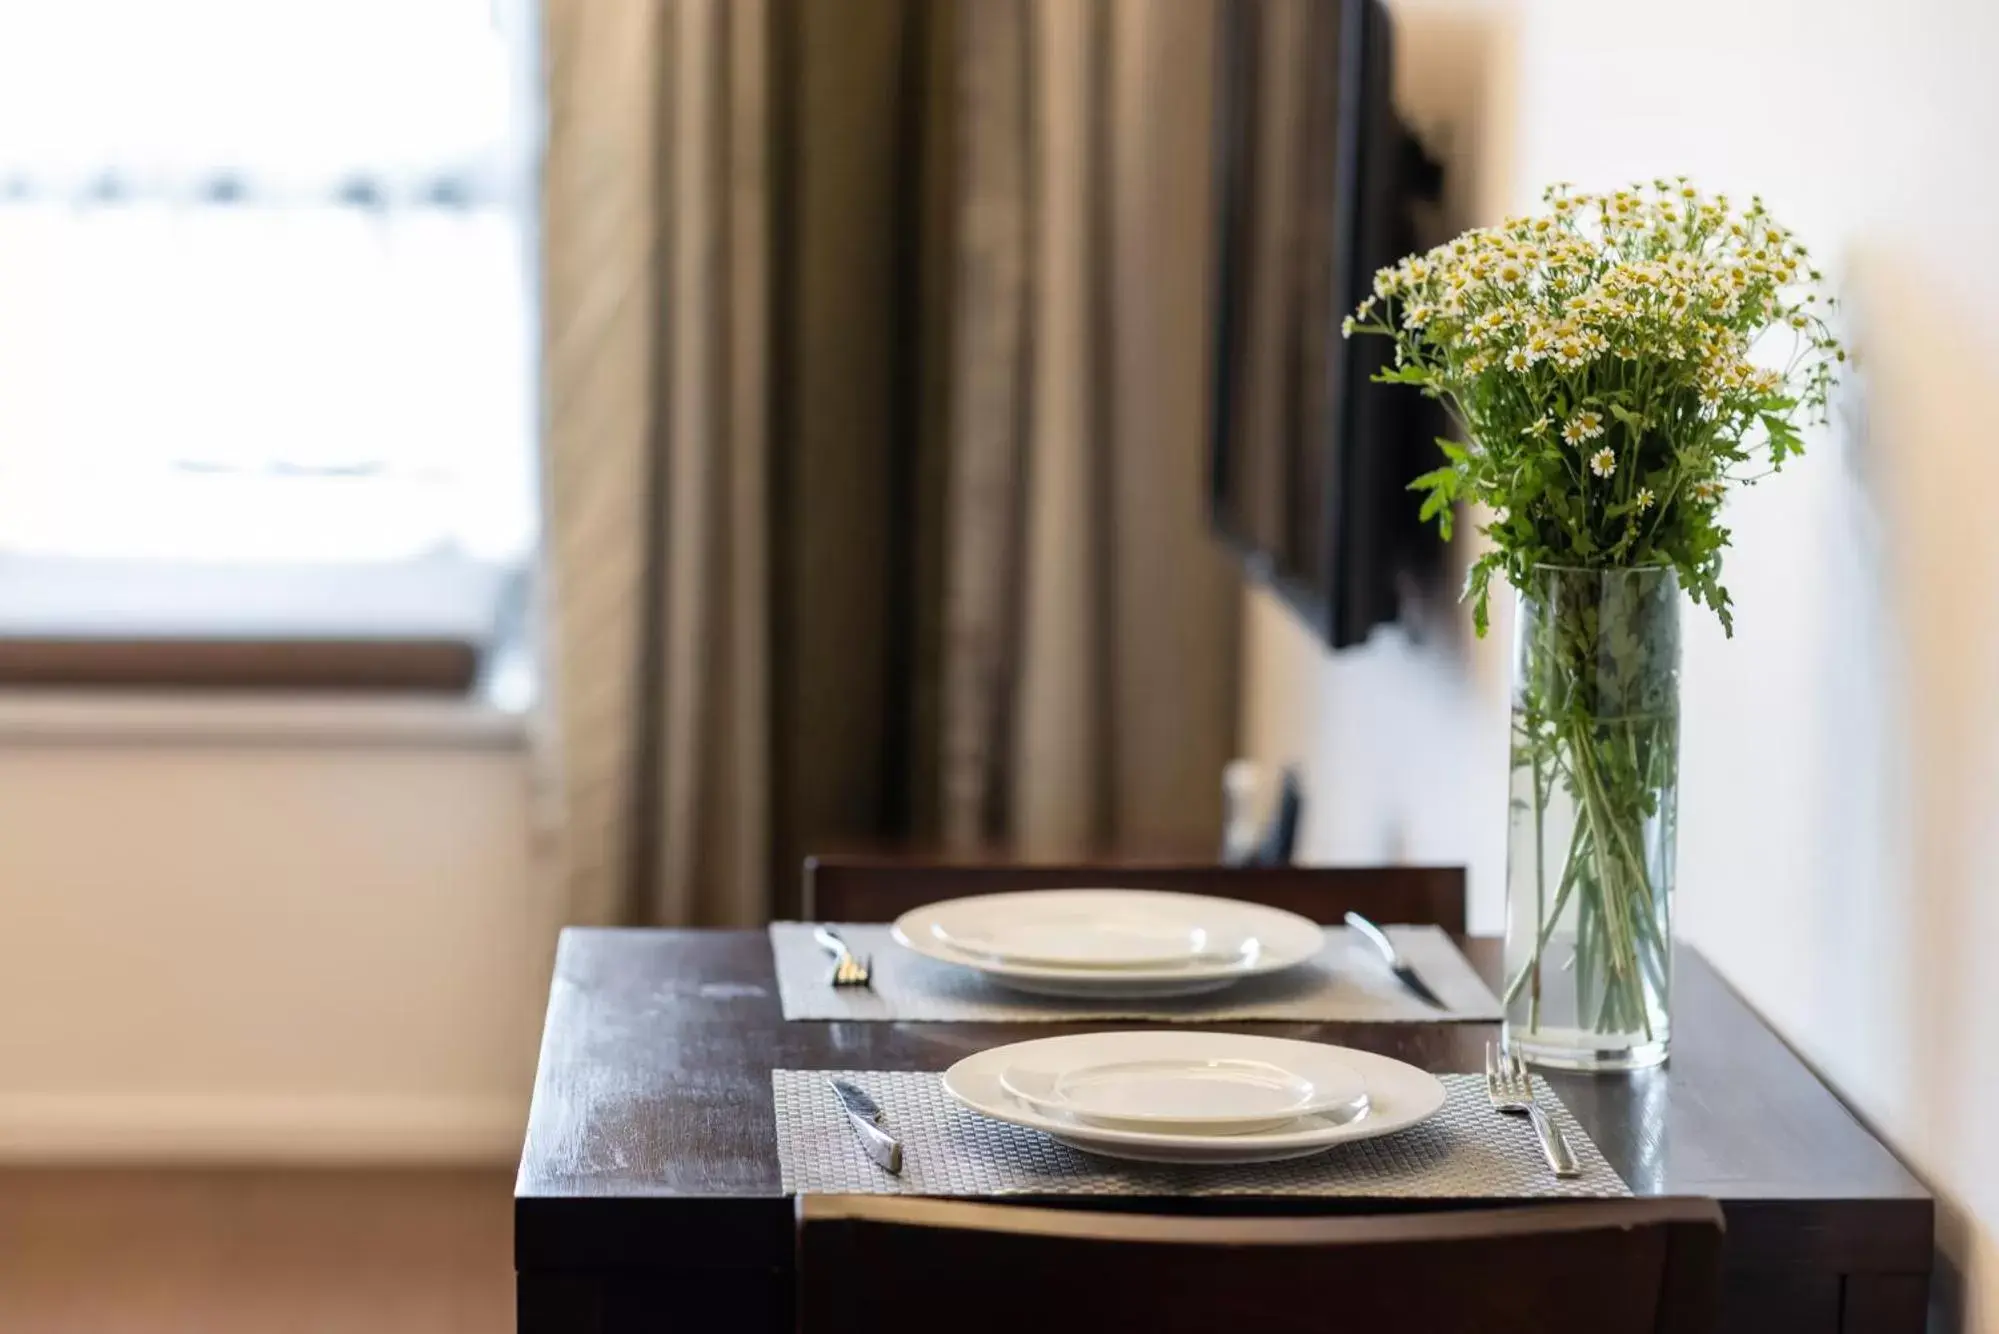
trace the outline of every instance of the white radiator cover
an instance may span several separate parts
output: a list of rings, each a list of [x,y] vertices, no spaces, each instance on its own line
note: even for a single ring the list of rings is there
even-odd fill
[[[518,1154],[554,937],[564,912],[552,879],[531,867],[527,757],[515,729],[474,717],[461,726],[418,710],[340,705],[261,706],[218,728],[216,706],[94,709],[86,702],[47,706],[0,703],[0,1161],[509,1161]]]

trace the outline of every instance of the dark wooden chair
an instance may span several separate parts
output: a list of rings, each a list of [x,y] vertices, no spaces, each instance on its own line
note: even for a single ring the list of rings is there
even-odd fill
[[[1713,1329],[1723,1217],[1711,1200],[1661,1198],[1548,1204],[1492,1210],[1335,1217],[1236,1218],[1168,1217],[886,1197],[803,1196],[798,1204],[798,1327],[802,1334],[973,1334],[1260,1331],[1338,1334],[1704,1334]]]
[[[1227,897],[1287,909],[1321,923],[1338,923],[1348,911],[1357,911],[1381,923],[1429,924],[1461,935],[1465,926],[1465,874],[1462,867],[1381,866],[1377,867],[1227,867],[1216,864],[1086,864],[1052,865],[967,864],[875,857],[808,857],[804,867],[802,916],[809,921],[889,922],[910,909],[943,899],[1019,890],[1108,886],[1181,891]]]

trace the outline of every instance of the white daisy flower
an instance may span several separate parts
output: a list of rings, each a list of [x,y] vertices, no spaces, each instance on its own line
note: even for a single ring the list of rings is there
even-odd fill
[[[1647,512],[1655,503],[1654,493],[1648,488],[1641,487],[1635,496],[1636,511],[1641,514]]]
[[[1607,479],[1614,473],[1616,461],[1613,451],[1606,446],[1590,456],[1589,467],[1596,476]]]
[[[1524,373],[1530,369],[1533,363],[1533,359],[1523,348],[1515,348],[1507,353],[1504,359],[1505,368],[1509,371],[1517,374]]]

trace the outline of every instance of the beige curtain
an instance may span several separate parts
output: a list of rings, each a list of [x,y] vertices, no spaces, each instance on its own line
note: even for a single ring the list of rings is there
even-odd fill
[[[550,778],[574,911],[579,920],[739,924],[788,908],[800,856],[844,846],[950,846],[1040,854],[1211,852],[1219,835],[1218,782],[1234,736],[1235,580],[1206,533],[1204,490],[1208,94],[1209,0],[545,0],[548,131],[544,209]]]
[[[960,30],[965,126],[958,234],[959,273],[946,659],[944,837],[958,847],[1001,845],[1034,858],[1097,854],[1211,855],[1219,836],[1219,776],[1234,743],[1237,582],[1205,530],[1209,109],[1214,15],[1209,0],[967,0]]]
[[[767,913],[768,777],[766,500],[768,128],[766,0],[546,0],[544,45],[549,105],[543,215],[549,667],[566,872],[575,915],[581,919],[721,923],[758,921]]]
[[[543,183],[544,548],[546,572],[544,677],[547,721],[540,753],[574,920],[605,922],[621,917],[631,822],[629,770],[635,750],[636,674],[646,571],[648,453],[652,406],[653,323],[650,296],[659,226],[651,197],[655,170],[654,106],[660,14],[654,4],[602,5],[589,0],[545,0],[543,54],[548,106]]]

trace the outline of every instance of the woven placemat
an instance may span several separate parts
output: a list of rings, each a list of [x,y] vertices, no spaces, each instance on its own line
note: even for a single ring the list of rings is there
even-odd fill
[[[855,953],[873,960],[872,986],[834,989],[829,982],[829,962],[807,923],[777,922],[769,927],[783,1016],[788,1020],[839,1020],[1001,1022],[1128,1020],[1160,1022],[1384,1022],[1497,1021],[1503,1016],[1500,1003],[1446,933],[1434,926],[1390,926],[1385,929],[1409,963],[1450,1009],[1443,1014],[1414,997],[1396,981],[1373,950],[1344,927],[1327,928],[1325,947],[1315,959],[1282,973],[1246,980],[1223,990],[1185,998],[1087,999],[1036,996],[1007,989],[973,971],[930,960],[893,942],[887,925],[841,924],[835,926]]]
[[[880,1194],[935,1196],[1071,1195],[1280,1195],[1438,1199],[1587,1198],[1629,1196],[1627,1187],[1544,1082],[1535,1080],[1542,1104],[1565,1133],[1583,1170],[1579,1178],[1559,1179],[1549,1172],[1527,1117],[1496,1113],[1486,1100],[1482,1075],[1441,1075],[1449,1099],[1434,1118],[1394,1134],[1342,1144],[1316,1156],[1252,1165],[1157,1165],[1100,1157],[1061,1145],[1042,1133],[972,1113],[949,1098],[937,1073],[775,1070],[772,1077],[780,1166],[785,1193]],[[865,1156],[827,1081],[831,1073],[858,1084],[881,1105],[884,1124],[904,1142],[903,1172],[892,1176]]]

